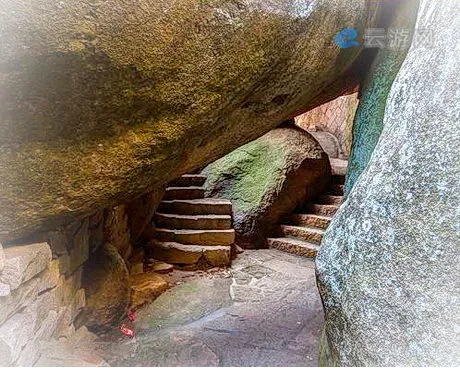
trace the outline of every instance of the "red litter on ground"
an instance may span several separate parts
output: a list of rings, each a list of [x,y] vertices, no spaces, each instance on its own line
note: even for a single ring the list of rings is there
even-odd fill
[[[128,337],[133,338],[135,337],[135,333],[133,329],[125,324],[123,324],[120,326],[120,330],[122,334]]]
[[[130,321],[133,322],[137,319],[137,316],[135,312],[129,312],[127,316]]]

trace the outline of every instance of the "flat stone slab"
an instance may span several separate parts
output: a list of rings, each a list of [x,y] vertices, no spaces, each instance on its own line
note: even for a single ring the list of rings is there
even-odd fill
[[[138,312],[138,318],[136,322],[136,327],[140,329],[162,329],[184,325],[200,319],[216,310],[231,305],[230,291],[231,279],[212,279],[202,278],[178,286],[162,294],[152,303]]]
[[[135,341],[127,339],[104,346],[104,357],[111,365],[148,366],[318,366],[319,340],[323,323],[322,305],[316,288],[314,261],[275,250],[247,250],[234,261],[230,273],[232,277],[227,278],[219,274],[210,274],[178,286],[164,293],[151,304],[138,311],[138,318],[135,325],[138,334]]]

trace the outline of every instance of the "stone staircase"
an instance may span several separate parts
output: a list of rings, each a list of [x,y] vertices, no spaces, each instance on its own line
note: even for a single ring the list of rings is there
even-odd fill
[[[295,213],[291,215],[286,224],[281,224],[277,232],[277,237],[267,239],[268,247],[275,248],[287,252],[310,258],[314,258],[319,250],[321,241],[325,231],[329,225],[332,218],[337,211],[343,200],[345,175],[333,175],[331,184],[328,190],[325,194],[319,196],[314,203],[306,204],[304,213]]]
[[[228,200],[205,198],[203,185],[206,180],[205,176],[197,174],[186,174],[170,183],[155,215],[154,221],[156,226],[156,239],[150,245],[151,254],[155,259],[173,264],[184,266],[227,266],[231,264],[231,252],[235,239],[235,232],[232,226],[232,204]]]

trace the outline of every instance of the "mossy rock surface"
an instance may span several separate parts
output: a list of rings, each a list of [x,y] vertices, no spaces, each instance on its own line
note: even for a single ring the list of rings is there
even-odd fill
[[[330,176],[330,170],[329,159],[317,141],[308,133],[296,127],[282,127],[273,130],[262,137],[241,147],[208,166],[203,172],[208,177],[205,185],[206,195],[212,197],[230,199],[233,205],[234,225],[237,237],[236,241],[239,245],[249,248],[265,247],[265,238],[274,231],[276,226],[283,217],[290,214],[295,208],[317,195],[325,188]]]
[[[242,2],[223,0],[202,1],[188,0],[91,1],[87,0],[64,1],[52,0],[47,1],[11,0],[0,3],[0,88],[2,92],[0,111],[0,240],[9,240],[80,218],[97,210],[132,200],[182,174],[211,162],[238,147],[266,133],[282,121],[299,113],[313,102],[320,103],[330,84],[341,76],[359,56],[361,48],[340,49],[334,42],[334,35],[343,28],[354,27],[361,31],[374,25],[380,3],[366,0],[272,1],[268,4],[257,0]]]

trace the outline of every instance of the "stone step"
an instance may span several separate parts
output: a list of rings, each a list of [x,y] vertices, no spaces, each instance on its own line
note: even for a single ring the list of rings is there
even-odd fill
[[[179,187],[200,186],[204,185],[204,184],[206,180],[206,176],[198,174],[185,174],[169,183],[170,186]]]
[[[329,226],[330,222],[333,219],[330,217],[322,216],[311,214],[293,214],[290,218],[290,222],[292,225],[303,226],[307,226],[325,229]]]
[[[162,242],[155,240],[147,244],[151,254],[155,259],[172,264],[181,265],[194,265],[204,259],[212,266],[216,267],[229,266],[231,263],[231,246],[215,246],[211,247],[205,246],[181,244],[173,242]]]
[[[184,215],[161,213],[156,213],[154,221],[157,227],[171,229],[197,229],[208,230],[231,229],[232,226],[231,215]]]
[[[322,216],[326,216],[330,217],[334,216],[337,211],[339,207],[339,206],[332,205],[318,204],[308,204],[308,209],[314,214]]]
[[[172,200],[176,199],[180,200],[195,199],[203,199],[205,192],[204,188],[198,186],[180,187],[171,187],[166,188],[166,191],[164,197],[165,200]]]
[[[317,203],[322,204],[328,204],[340,206],[343,200],[343,196],[331,195],[322,195],[318,197]]]
[[[329,189],[329,193],[332,195],[343,196],[344,194],[344,185],[338,184],[332,184]]]
[[[269,248],[273,248],[293,254],[305,257],[312,258],[316,257],[318,250],[319,252],[320,247],[319,245],[300,240],[301,239],[285,238],[268,238],[267,241]]]
[[[206,199],[182,200],[174,200],[162,201],[159,206],[158,212],[165,213],[174,213],[188,215],[207,215],[211,214],[222,215],[232,215],[232,204],[230,201],[221,199],[205,198]]]
[[[157,239],[163,242],[174,242],[184,244],[190,244],[208,246],[225,246],[234,244],[235,240],[235,232],[233,229],[225,230],[186,230],[180,229],[180,230],[157,228],[155,232]]]
[[[345,175],[332,175],[332,183],[337,184],[344,185],[345,183]]]
[[[310,227],[301,226],[285,225],[280,225],[280,232],[281,236],[292,238],[292,237],[301,239],[313,243],[320,244],[324,234],[324,230],[316,228]]]

